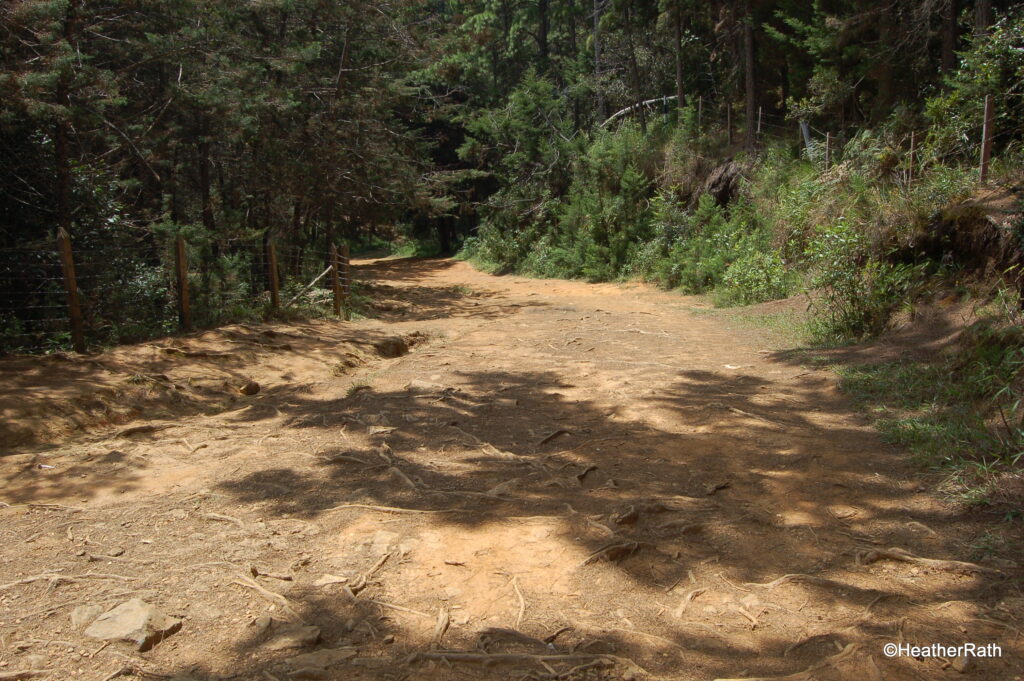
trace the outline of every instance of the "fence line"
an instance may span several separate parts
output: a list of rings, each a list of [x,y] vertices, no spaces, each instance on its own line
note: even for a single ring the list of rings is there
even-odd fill
[[[189,332],[195,327],[209,327],[241,318],[251,318],[256,310],[272,313],[283,310],[280,295],[284,292],[311,312],[351,319],[351,281],[348,243],[325,251],[315,248],[285,247],[279,261],[275,242],[269,241],[266,254],[261,243],[252,242],[227,254],[238,259],[232,266],[198,270],[189,264],[190,245],[182,236],[160,244],[111,244],[110,249],[73,249],[72,239],[63,234],[52,246],[0,248],[0,354],[72,347],[76,352],[84,352],[88,344],[103,341],[127,342],[149,338],[178,330]],[[325,266],[332,272],[327,282],[311,282],[310,271],[322,272]]]

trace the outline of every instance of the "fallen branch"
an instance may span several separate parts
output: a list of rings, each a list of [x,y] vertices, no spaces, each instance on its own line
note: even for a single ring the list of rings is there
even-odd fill
[[[662,103],[667,103],[668,101],[677,99],[677,95],[670,95],[641,101],[626,107],[616,112],[598,126],[604,128],[618,118],[631,113],[643,107],[648,107],[655,104]]]
[[[286,309],[297,301],[310,290],[310,289],[333,269],[333,265],[327,268],[304,288],[292,299],[285,304],[282,309]]]

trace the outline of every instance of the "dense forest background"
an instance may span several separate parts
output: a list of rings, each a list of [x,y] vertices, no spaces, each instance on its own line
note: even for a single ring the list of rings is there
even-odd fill
[[[876,333],[924,277],[949,276],[984,265],[1015,289],[1016,225],[989,234],[976,211],[949,211],[979,191],[977,167],[987,96],[994,110],[992,184],[1006,187],[1019,181],[1024,126],[1024,15],[1017,3],[982,0],[776,0],[496,0],[384,1],[255,0],[251,2],[20,0],[0,8],[0,334],[7,350],[66,343],[56,235],[71,236],[91,337],[96,342],[132,340],[175,329],[171,248],[177,236],[186,240],[199,325],[263,313],[268,244],[277,244],[283,276],[299,285],[325,261],[330,246],[345,239],[356,247],[402,243],[408,251],[461,252],[484,266],[536,274],[605,280],[634,276],[694,292],[716,291],[720,303],[754,303],[810,288],[824,293],[817,335],[837,338]]]

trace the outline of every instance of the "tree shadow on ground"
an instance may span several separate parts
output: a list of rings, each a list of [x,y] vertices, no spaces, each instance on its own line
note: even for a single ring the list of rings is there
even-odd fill
[[[284,466],[223,483],[218,487],[261,516],[290,516],[321,523],[327,532],[340,537],[374,506],[428,512],[413,515],[418,526],[470,533],[526,518],[548,518],[558,529],[557,540],[581,560],[569,570],[572,584],[597,586],[611,578],[619,584],[606,604],[587,603],[592,616],[576,644],[596,636],[598,650],[632,658],[658,674],[689,664],[716,676],[754,667],[766,674],[799,671],[833,647],[895,635],[891,619],[910,607],[895,584],[871,580],[871,569],[858,561],[879,546],[898,545],[931,557],[956,555],[954,548],[907,530],[908,522],[930,528],[951,526],[957,519],[940,512],[907,514],[900,500],[916,493],[878,472],[901,467],[896,454],[860,428],[841,429],[818,418],[822,414],[848,414],[849,406],[839,397],[823,399],[817,387],[790,388],[789,406],[766,408],[756,397],[775,386],[755,376],[689,371],[648,400],[647,408],[661,419],[613,419],[595,400],[566,400],[563,379],[554,372],[462,372],[459,386],[416,386],[390,391],[362,390],[346,399],[293,401],[291,414],[326,435],[344,426],[352,435],[318,454],[316,466],[301,470]],[[746,594],[765,596],[762,586],[786,574],[811,575],[802,588],[814,602],[806,617],[838,612],[880,612],[882,618],[851,618],[845,627],[809,641],[792,655],[795,632],[759,633],[756,647],[741,644],[747,624],[733,612]],[[379,625],[407,643],[383,649],[377,639],[350,635],[337,623],[351,616],[352,602],[311,595],[296,600],[333,633],[327,641],[365,647],[380,666],[365,678],[435,677],[401,666],[409,653],[429,648],[429,638],[419,629],[404,631],[392,622]],[[694,572],[712,581],[705,588],[735,600],[733,607],[694,611],[660,623],[656,635],[610,625],[622,620],[615,611],[638,599],[658,600]],[[974,575],[932,594],[916,593],[912,609],[918,614],[943,602],[989,600],[1001,577]],[[403,604],[429,616],[438,608],[436,600]],[[243,645],[236,652],[240,660],[269,659]],[[253,675],[272,663],[263,660],[250,667]],[[931,625],[954,627],[939,616]]]

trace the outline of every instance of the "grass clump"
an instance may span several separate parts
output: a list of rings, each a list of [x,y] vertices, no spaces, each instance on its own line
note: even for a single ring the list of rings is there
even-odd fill
[[[878,429],[889,442],[906,447],[925,465],[951,472],[959,482],[960,492],[970,501],[986,502],[985,486],[993,474],[1018,468],[1024,456],[1024,329],[993,317],[975,323],[964,331],[953,350],[933,360],[908,359],[871,365],[840,367],[841,389],[868,411]]]

